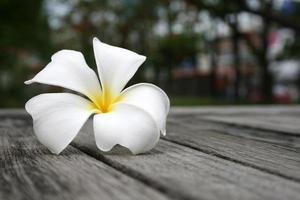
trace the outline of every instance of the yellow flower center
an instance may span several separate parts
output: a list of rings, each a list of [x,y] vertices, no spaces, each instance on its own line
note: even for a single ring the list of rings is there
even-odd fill
[[[113,105],[118,102],[122,100],[122,96],[120,95],[114,95],[108,87],[103,87],[103,90],[101,95],[95,96],[95,98],[93,98],[93,103],[92,109],[96,109],[97,111],[97,113],[107,113],[112,111],[113,109]]]

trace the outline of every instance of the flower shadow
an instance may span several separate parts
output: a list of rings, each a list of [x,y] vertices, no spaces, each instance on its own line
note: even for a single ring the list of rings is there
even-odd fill
[[[164,153],[155,149],[155,148],[150,151],[144,153],[138,154],[136,155],[132,153],[129,149],[120,145],[118,145],[114,146],[110,151],[107,152],[101,151],[100,150],[101,154],[106,155],[123,156],[140,156],[155,155],[162,154]]]

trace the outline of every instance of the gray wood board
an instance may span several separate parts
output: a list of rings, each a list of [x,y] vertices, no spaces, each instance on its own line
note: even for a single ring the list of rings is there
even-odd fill
[[[90,155],[134,177],[174,196],[187,199],[300,199],[300,184],[294,181],[247,166],[222,158],[212,155],[187,147],[170,142],[161,140],[154,150],[146,154],[135,156],[121,152],[109,153],[100,152],[96,147],[94,139],[92,135],[91,124],[85,127],[80,134],[72,144],[76,147]]]
[[[167,135],[166,139],[183,145],[187,146],[227,159],[271,173],[300,182],[300,153],[299,149],[266,143],[248,139],[224,133],[221,129],[217,130],[218,125],[206,123],[202,121],[196,120],[189,123],[183,122],[179,120],[169,120],[167,128]],[[244,131],[240,128],[241,134]]]
[[[31,126],[28,122],[30,120],[2,118],[0,121],[0,199],[7,200],[14,199],[12,200],[25,199],[31,200],[50,199],[80,199],[84,200],[89,199],[126,199],[130,200],[135,199],[168,199],[165,195],[126,175],[103,163],[93,158],[71,146],[64,150],[61,155],[57,156],[52,154],[36,140],[33,134]]]
[[[300,136],[297,134],[292,134],[288,133],[269,130],[264,130],[248,127],[230,124],[216,121],[212,121],[204,119],[201,115],[171,115],[168,119],[168,123],[173,122],[187,124],[195,125],[202,130],[212,131],[220,132],[240,137],[247,139],[260,141],[268,143],[281,145],[283,146],[292,147],[300,150]]]
[[[252,114],[254,115],[242,115],[234,116],[227,115],[226,117],[222,116],[215,115],[213,116],[201,116],[201,118],[212,121],[224,123],[233,125],[246,127],[264,130],[269,130],[277,132],[287,133],[300,136],[300,116],[286,115],[282,114],[278,115]]]
[[[244,114],[267,114],[271,115],[286,114],[300,114],[300,105],[254,105],[252,106],[203,106],[181,107],[172,107],[171,111],[169,112],[173,115],[183,115],[187,114],[189,115],[193,114],[202,115],[214,115],[216,114],[221,115]]]

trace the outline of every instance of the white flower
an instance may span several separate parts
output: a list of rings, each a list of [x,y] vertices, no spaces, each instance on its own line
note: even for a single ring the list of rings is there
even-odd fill
[[[80,52],[69,50],[61,50],[53,55],[49,64],[32,79],[25,82],[24,84],[39,83],[63,87],[77,92],[83,94],[86,98],[70,93],[52,93],[42,94],[32,98],[26,103],[25,107],[27,111],[33,118],[33,127],[39,141],[47,147],[52,152],[58,154],[71,142],[78,133],[89,117],[93,114],[93,124],[96,143],[98,148],[104,151],[108,151],[117,144],[121,145],[129,149],[134,154],[145,152],[153,148],[158,141],[161,134],[165,135],[166,118],[169,111],[170,104],[167,95],[159,88],[154,85],[146,83],[142,83],[134,85],[123,90],[125,86],[135,73],[141,64],[145,61],[146,57],[125,49],[108,45],[94,38],[93,43],[94,52],[101,85],[95,72],[87,65],[83,56]]]

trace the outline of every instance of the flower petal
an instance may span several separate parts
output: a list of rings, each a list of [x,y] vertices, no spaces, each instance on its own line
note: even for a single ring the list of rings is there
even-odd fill
[[[101,94],[101,88],[96,73],[90,68],[88,66],[83,56],[80,52],[71,50],[61,50],[53,55],[49,64],[32,79],[25,82],[25,84],[30,84],[35,82],[45,84],[53,85],[62,87],[76,91],[85,95],[91,99],[92,101],[97,102],[97,100]]]
[[[39,141],[43,144],[52,152],[58,154],[72,141],[91,114],[94,112],[93,108],[93,104],[89,101],[77,95],[66,93],[50,93],[48,94],[43,94],[36,96],[31,99],[26,103],[25,108],[30,115],[32,116],[33,120],[33,125],[34,131]]]
[[[94,115],[94,131],[96,142],[98,148],[104,151],[109,151],[114,145],[118,144],[127,148],[133,153],[136,154],[145,152],[153,148],[158,141],[159,137],[159,132],[158,128],[150,115],[141,109],[132,105],[122,104],[114,106],[113,111],[106,113]]]
[[[146,57],[125,49],[118,47],[113,46],[103,43],[96,38],[94,38],[93,43],[94,53],[100,79],[102,85],[102,89],[109,87],[108,89],[114,94],[111,95],[115,96],[118,95],[135,73],[141,64],[145,61]]]
[[[163,90],[162,90],[158,87],[152,84],[144,83],[140,83],[127,88],[121,93],[122,99],[119,104],[120,104],[124,103],[133,105],[138,107],[144,110],[150,114],[156,123],[161,132],[161,134],[165,135],[166,133],[166,120],[169,110],[170,106],[170,102],[168,97]]]

